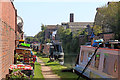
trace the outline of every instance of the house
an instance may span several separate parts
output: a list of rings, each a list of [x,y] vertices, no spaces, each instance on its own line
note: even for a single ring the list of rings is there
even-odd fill
[[[62,21],[61,26],[65,28],[63,29],[69,29],[67,28],[71,29],[72,32],[75,32],[81,30],[79,29],[84,29],[89,28],[88,31],[90,31],[90,27],[93,27],[93,22],[74,22],[74,14],[72,13],[70,13],[70,22],[63,22]]]
[[[52,33],[58,29],[58,27],[61,27],[61,25],[46,25],[45,34],[45,40],[48,39],[52,39]]]
[[[93,22],[69,22],[65,23],[61,23],[61,26],[65,28],[63,29],[67,29],[67,28],[71,29],[72,32],[75,32],[81,30],[79,29],[84,29],[88,28],[93,27]],[[89,28],[89,30],[90,30],[90,29]]]

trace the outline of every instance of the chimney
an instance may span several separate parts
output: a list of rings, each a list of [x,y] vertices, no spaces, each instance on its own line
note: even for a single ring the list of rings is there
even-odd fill
[[[94,42],[93,43],[94,39],[95,38],[91,38],[91,46],[92,46]]]
[[[70,13],[70,22],[74,22],[74,13]]]

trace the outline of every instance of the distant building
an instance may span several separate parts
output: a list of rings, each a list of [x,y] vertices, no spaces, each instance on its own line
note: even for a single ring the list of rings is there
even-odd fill
[[[58,27],[61,27],[61,25],[46,25],[45,36],[45,40],[48,39],[52,39],[52,33],[58,29]]]
[[[65,22],[61,23],[61,26],[65,29],[71,29],[71,31],[73,34],[76,33],[81,30],[85,29],[86,32],[88,32],[88,35],[91,35],[92,32],[93,22],[74,22],[74,14],[72,13],[70,13],[70,22]],[[84,35],[80,35],[79,38],[79,44],[83,44],[87,41],[85,41],[85,36]]]
[[[90,31],[91,27],[93,27],[93,22],[74,22],[74,14],[72,13],[70,13],[70,22],[65,22],[61,23],[61,26],[65,28],[63,29],[67,29],[67,28],[71,29],[72,32],[75,32],[80,30],[81,29],[86,29],[84,28],[88,29],[86,30],[89,31],[89,33],[91,33],[91,29]]]
[[[100,38],[104,39],[105,42],[109,42],[107,41],[115,39],[114,38],[114,33],[111,32],[107,33],[109,32],[105,33],[100,33],[97,37],[96,35],[95,39],[100,39]]]
[[[74,13],[70,13],[70,22],[74,22]]]
[[[86,29],[84,30],[87,32],[88,32],[87,42],[88,41],[90,40],[89,36],[90,36],[92,32],[92,28],[90,27],[93,27],[93,22],[69,22],[67,23],[62,23],[61,26],[65,28],[63,29],[67,29],[67,28],[71,29],[71,31],[73,34],[79,31],[80,30]],[[85,44],[86,40],[84,39],[86,39],[84,35],[80,35],[79,38],[79,42],[78,42],[81,46],[81,44]]]
[[[93,25],[93,22],[69,22],[65,23],[61,23],[61,26],[65,28],[63,29],[67,29],[67,28],[71,29],[72,32],[75,32],[80,30],[81,29],[89,28],[88,32],[89,30],[90,32],[90,27],[94,26]]]

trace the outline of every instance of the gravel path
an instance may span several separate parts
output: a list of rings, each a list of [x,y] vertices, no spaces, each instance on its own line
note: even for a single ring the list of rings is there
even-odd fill
[[[46,80],[60,80],[60,77],[53,73],[50,67],[49,66],[45,66],[44,62],[37,57],[37,63],[38,61],[41,65],[41,68],[43,76],[45,79]]]

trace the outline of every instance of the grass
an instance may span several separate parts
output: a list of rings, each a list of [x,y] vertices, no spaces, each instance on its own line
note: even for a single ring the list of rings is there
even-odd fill
[[[42,58],[42,55],[40,54],[35,53],[35,55],[39,57],[45,64],[46,66],[50,66],[53,72],[54,73],[58,75],[58,77],[59,75],[61,79],[64,80],[69,79],[74,80],[72,79],[76,80],[78,77],[78,75],[74,73],[70,72],[66,71],[68,72],[63,72],[63,70],[67,70],[70,69],[64,66],[60,65],[58,61],[50,62],[48,64],[49,58]],[[83,80],[83,78],[79,79],[82,80]]]
[[[44,78],[41,71],[41,65],[37,62],[35,62],[35,66],[34,73],[34,77],[32,78],[44,80]]]

